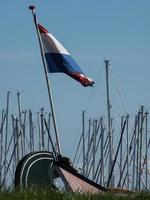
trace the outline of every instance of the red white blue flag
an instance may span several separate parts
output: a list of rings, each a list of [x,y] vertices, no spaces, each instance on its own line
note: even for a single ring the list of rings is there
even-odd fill
[[[74,79],[80,82],[83,86],[87,87],[88,86],[93,86],[94,82],[93,80],[86,76],[85,75],[82,71],[78,65],[74,60],[69,53],[56,38],[43,27],[44,26],[38,25],[41,36],[43,46],[45,57],[47,62],[48,72],[53,73],[57,73],[59,72],[64,73],[68,75]]]

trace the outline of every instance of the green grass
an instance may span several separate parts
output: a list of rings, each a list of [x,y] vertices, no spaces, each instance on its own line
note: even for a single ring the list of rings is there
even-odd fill
[[[12,191],[0,192],[0,200],[150,200],[150,192],[143,192],[130,195],[126,196],[117,196],[110,194],[97,195],[93,195],[87,194],[88,195],[83,195],[76,193],[69,193],[61,191],[56,191],[51,189],[45,188],[47,189],[32,189],[24,190]]]

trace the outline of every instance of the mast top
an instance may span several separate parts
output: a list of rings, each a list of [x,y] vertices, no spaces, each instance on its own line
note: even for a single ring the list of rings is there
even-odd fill
[[[30,5],[28,8],[31,10],[34,10],[35,8],[35,6],[34,5]]]
[[[109,61],[110,60],[106,59],[104,61],[106,65],[106,66],[110,65]]]

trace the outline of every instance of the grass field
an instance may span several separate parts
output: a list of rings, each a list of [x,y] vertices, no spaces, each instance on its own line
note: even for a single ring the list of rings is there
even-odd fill
[[[48,189],[32,189],[21,191],[12,191],[0,192],[0,200],[41,200],[150,200],[150,192],[143,192],[134,194],[127,196],[117,196],[109,194],[97,195],[89,195],[91,194],[85,195],[77,194],[73,193],[69,193],[52,190],[47,188]]]

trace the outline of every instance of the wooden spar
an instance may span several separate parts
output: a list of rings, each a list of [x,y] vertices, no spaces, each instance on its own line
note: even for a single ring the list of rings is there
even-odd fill
[[[19,161],[19,156],[20,158],[19,153],[19,145],[20,147],[19,140],[19,121],[17,117],[15,120],[15,127],[16,141],[16,151],[17,155],[16,153],[17,157],[16,155],[17,161],[17,165]]]
[[[88,124],[88,138],[87,147],[86,160],[86,173],[85,174],[87,178],[89,166],[89,152],[90,146],[91,132],[91,119],[89,119]]]
[[[15,121],[13,113],[11,116],[12,120],[12,124],[13,134],[13,145],[14,147],[16,143],[16,139],[15,128]],[[15,173],[16,168],[17,164],[16,159],[16,148],[13,155],[13,173]]]
[[[145,115],[145,130],[146,134],[145,139],[145,180],[146,188],[145,188],[147,191],[148,187],[148,113],[146,110]]]
[[[143,127],[145,118],[144,113],[144,106],[141,106],[140,109],[140,130],[139,145],[139,185],[138,187],[140,191],[141,189],[142,183],[145,187],[145,183],[142,176],[143,168],[142,170],[143,166],[143,158],[144,160],[143,155],[143,151],[142,153],[143,145],[143,131],[144,133]]]
[[[123,145],[121,140],[120,149],[120,157],[119,170],[119,177],[121,181],[121,174],[122,168],[123,154]],[[124,116],[122,116],[121,119],[121,131],[122,129],[124,120]],[[121,182],[120,180],[119,187],[121,187]]]
[[[93,138],[92,153],[92,179],[94,182],[95,174],[95,163],[96,149],[96,131],[97,121],[95,118],[93,125],[94,133]]]
[[[38,133],[38,148],[40,152],[41,150],[41,132],[40,119],[40,114],[41,113],[37,112],[37,119]]]
[[[100,118],[101,124],[101,166],[100,170],[101,168],[100,173],[100,184],[103,185],[104,185],[104,129],[103,125],[104,127],[103,122],[103,118],[102,117]]]
[[[45,58],[44,53],[42,42],[39,30],[36,17],[35,7],[33,6],[29,6],[29,8],[32,12],[33,17],[35,26],[37,33],[39,43],[41,54],[41,56],[43,64],[44,70],[46,81],[48,92],[49,99],[52,115],[54,127],[56,139],[56,141],[58,153],[59,154],[61,155],[61,149],[59,136],[57,126],[55,113],[53,101],[51,89],[50,84],[50,82],[48,78],[48,74],[47,69],[46,62]]]
[[[48,118],[48,127],[50,133],[51,125],[51,113],[49,113]],[[49,137],[48,136],[47,146],[47,150],[50,151],[50,144],[51,142]]]
[[[25,109],[23,112],[24,115],[22,127],[23,135],[24,140],[23,140],[24,154],[26,153],[26,118],[27,112]]]
[[[128,128],[129,124],[129,115],[127,115],[126,118],[126,138],[127,144],[126,145],[127,159],[127,189],[129,189],[129,134],[128,130],[129,126]]]
[[[44,110],[42,107],[40,116],[41,128],[41,139],[42,149],[44,150],[45,149],[44,136]]]
[[[35,146],[34,135],[34,131],[33,118],[33,113],[31,111],[31,128],[32,132],[31,130],[32,142],[32,147],[34,153]]]
[[[140,110],[138,113],[138,120],[137,135],[137,147],[136,151],[137,149],[136,156],[136,190],[138,190],[139,182],[139,144],[140,130]]]
[[[2,174],[3,164],[2,166],[3,158],[3,129],[6,118],[6,114],[4,110],[2,110],[1,121],[0,136],[0,185],[2,182]]]
[[[33,140],[32,135],[32,113],[30,109],[29,111],[29,134],[30,148],[30,152],[34,151],[33,150],[33,141],[32,138]]]
[[[142,144],[143,130],[143,108],[145,107],[141,106],[140,111],[140,120],[139,124],[140,122],[139,126],[140,124],[139,137],[139,172],[138,176],[139,176],[138,180],[139,180],[138,188],[140,191],[141,187],[141,172],[142,168],[141,170],[142,164],[142,159],[141,161],[142,157]]]
[[[8,127],[9,113],[9,105],[10,91],[8,91],[7,94],[7,99],[6,114],[6,125],[5,140],[5,156],[4,165],[5,163],[4,170],[4,190],[6,186],[6,177],[7,163],[7,149],[8,135]]]
[[[82,143],[83,147],[82,145],[83,151],[82,149],[83,153],[83,168],[82,166],[83,172],[84,177],[85,175],[85,111],[83,111],[82,114]]]
[[[136,164],[135,166],[136,159],[135,161],[136,155],[136,149],[137,145],[136,136],[136,132],[137,124],[136,126],[137,123],[135,123],[135,124],[134,131],[133,147],[133,159],[132,164],[133,162],[132,175],[132,190],[136,189],[135,188],[135,184],[134,186],[135,180],[135,172],[136,166],[135,168]],[[135,122],[138,121],[137,120],[137,116],[135,116]]]
[[[29,110],[29,122],[30,136],[30,141],[31,151],[34,152],[34,134],[33,121],[33,115],[31,110]]]
[[[24,154],[23,140],[24,139],[23,136],[22,123],[21,110],[20,96],[21,93],[18,91],[17,94],[17,98],[18,108],[19,118],[19,122],[21,134],[21,140],[20,138],[21,142],[21,148],[22,158]]]

